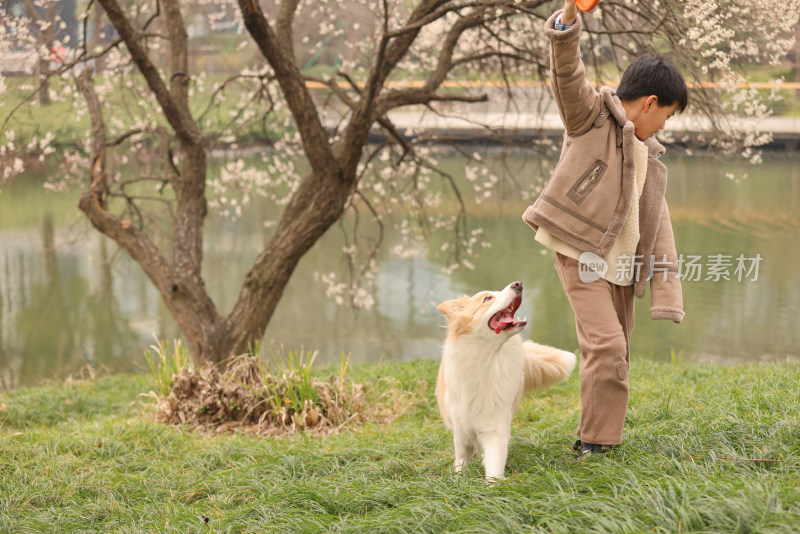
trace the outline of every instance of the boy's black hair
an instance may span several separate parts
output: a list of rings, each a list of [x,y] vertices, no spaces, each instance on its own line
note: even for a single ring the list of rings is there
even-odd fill
[[[657,95],[659,106],[670,106],[677,102],[679,111],[683,113],[688,103],[688,89],[683,77],[674,63],[665,57],[651,55],[647,54],[639,57],[625,70],[617,90],[617,96],[624,101],[632,101],[644,96]]]

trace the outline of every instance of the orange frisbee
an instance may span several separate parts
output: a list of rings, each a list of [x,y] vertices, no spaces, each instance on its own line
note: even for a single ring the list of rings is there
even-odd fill
[[[599,0],[576,0],[576,5],[581,11],[586,12],[590,11],[598,4]]]

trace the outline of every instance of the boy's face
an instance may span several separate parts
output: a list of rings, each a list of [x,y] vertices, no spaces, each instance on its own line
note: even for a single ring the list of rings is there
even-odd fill
[[[635,134],[640,140],[645,141],[663,128],[667,119],[673,116],[678,108],[678,103],[676,102],[668,106],[659,106],[657,97],[650,96],[642,99],[642,108],[633,121],[635,128]]]

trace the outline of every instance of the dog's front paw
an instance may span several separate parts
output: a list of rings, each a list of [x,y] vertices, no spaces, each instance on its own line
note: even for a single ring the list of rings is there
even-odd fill
[[[465,458],[456,458],[454,461],[453,466],[454,470],[456,473],[460,473],[467,464],[468,462],[469,461]]]
[[[486,476],[486,481],[488,485],[493,486],[501,484],[507,481],[507,477],[503,474],[497,475],[491,475],[487,473]]]

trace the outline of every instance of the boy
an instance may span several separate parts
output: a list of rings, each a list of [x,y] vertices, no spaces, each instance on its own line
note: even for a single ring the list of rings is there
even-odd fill
[[[616,91],[604,86],[597,92],[587,79],[579,48],[581,23],[574,0],[566,0],[564,9],[553,14],[544,25],[551,44],[551,81],[555,99],[566,131],[559,164],[536,202],[525,211],[522,219],[536,231],[536,240],[556,253],[556,269],[575,316],[577,335],[580,348],[581,414],[574,448],[581,458],[604,453],[620,443],[628,400],[629,342],[634,320],[634,297],[644,297],[646,280],[651,279],[651,319],[669,319],[679,324],[684,316],[675,244],[665,196],[667,174],[665,165],[659,161],[665,148],[652,137],[675,112],[686,109],[688,88],[673,63],[658,57],[642,56],[627,68]]]

